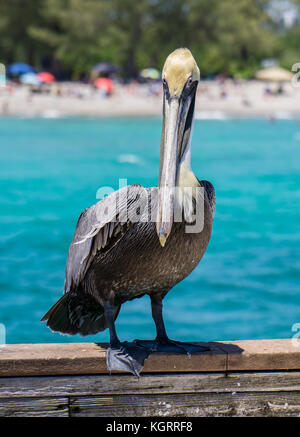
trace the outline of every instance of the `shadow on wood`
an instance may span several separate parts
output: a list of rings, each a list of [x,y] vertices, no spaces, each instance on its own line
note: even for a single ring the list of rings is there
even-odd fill
[[[210,350],[202,352],[195,352],[191,354],[188,354],[183,351],[182,353],[175,353],[155,352],[148,349],[141,348],[134,342],[124,342],[130,354],[130,359],[136,362],[139,367],[138,373],[142,372],[146,360],[150,360],[143,372],[152,371],[176,371],[198,371],[201,366],[200,362],[207,363],[206,370],[210,365],[210,369],[219,370],[227,370],[227,354],[241,354],[244,350],[236,344],[231,343],[211,342],[193,342],[192,345],[206,347]],[[115,368],[108,368],[109,374],[113,371],[128,371],[134,374],[136,373],[122,366],[122,361],[119,367],[117,362]],[[106,350],[106,363],[111,352],[109,344],[99,343],[94,343],[99,347]]]

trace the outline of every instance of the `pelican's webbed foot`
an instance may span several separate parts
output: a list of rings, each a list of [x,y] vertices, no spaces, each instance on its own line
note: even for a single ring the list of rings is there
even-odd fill
[[[210,351],[209,346],[199,345],[193,343],[176,341],[172,340],[168,338],[157,338],[153,341],[141,340],[135,340],[134,342],[138,345],[143,347],[153,352],[162,352],[182,354],[186,354],[190,355],[194,353],[198,353]]]
[[[125,371],[130,372],[139,378],[140,373],[143,368],[145,359],[148,357],[151,352],[152,351],[137,344],[125,342],[121,343],[111,346],[109,346],[106,352],[106,360],[108,371],[110,372],[113,370]]]

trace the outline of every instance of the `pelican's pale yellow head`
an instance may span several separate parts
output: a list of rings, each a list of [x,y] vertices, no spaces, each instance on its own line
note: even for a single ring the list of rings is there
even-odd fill
[[[181,48],[172,52],[167,58],[163,67],[162,76],[164,92],[163,113],[163,124],[161,142],[161,150],[159,180],[159,199],[157,215],[157,233],[159,237],[160,244],[164,246],[168,237],[170,234],[174,217],[174,205],[175,197],[173,193],[177,183],[178,171],[181,163],[189,152],[190,139],[192,127],[197,86],[200,79],[200,72],[196,62],[190,51],[185,48]]]
[[[168,85],[169,92],[171,96],[180,96],[182,92],[184,87],[188,80],[195,81],[199,82],[200,78],[200,71],[196,62],[192,54],[189,49],[185,48],[179,48],[172,52],[167,58],[164,65],[162,73],[162,78]]]

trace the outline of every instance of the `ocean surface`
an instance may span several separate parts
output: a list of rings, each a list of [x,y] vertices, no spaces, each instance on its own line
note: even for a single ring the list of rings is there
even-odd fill
[[[209,341],[246,339],[291,338],[293,325],[300,322],[300,124],[292,120],[281,120],[271,123],[266,120],[197,120],[195,124],[192,146],[192,165],[197,178],[210,180],[216,188],[217,204],[212,237],[203,259],[191,275],[169,292],[164,301],[164,314],[169,337],[180,340]],[[40,319],[62,294],[66,257],[80,211],[96,202],[96,192],[103,186],[118,188],[119,179],[126,179],[128,183],[140,183],[146,186],[157,185],[161,120],[157,118],[142,119],[42,119],[1,118],[0,123],[0,206],[0,326],[6,330],[6,343],[108,341],[108,332],[88,337],[70,337],[51,332]],[[131,340],[137,337],[151,339],[155,334],[149,298],[145,297],[124,304],[116,324],[121,340]]]

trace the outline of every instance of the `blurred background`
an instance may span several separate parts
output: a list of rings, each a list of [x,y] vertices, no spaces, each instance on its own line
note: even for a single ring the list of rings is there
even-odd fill
[[[7,343],[31,343],[73,341],[108,341],[107,332],[87,338],[62,336],[51,332],[39,320],[62,294],[66,257],[80,211],[96,202],[96,192],[102,186],[118,187],[120,178],[147,186],[157,185],[162,104],[161,70],[166,56],[176,48],[185,46],[190,48],[201,70],[201,81],[198,87],[192,148],[192,167],[198,178],[210,180],[216,188],[217,206],[212,237],[204,258],[192,274],[172,290],[165,299],[165,318],[170,337],[183,340],[230,340],[292,337],[294,324],[300,322],[300,206],[300,0],[141,0],[137,2],[132,0],[0,0],[0,162],[0,324],[4,327]],[[152,338],[155,334],[148,297],[124,304],[116,326],[123,341],[139,337]]]
[[[128,78],[137,77],[139,70],[148,66],[160,68],[169,52],[175,47],[188,46],[201,63],[201,71],[205,77],[226,72],[231,75],[250,78],[263,58],[275,58],[285,67],[290,69],[290,65],[298,61],[300,31],[299,26],[299,0],[241,0],[237,2],[233,0],[171,0],[141,0],[137,2],[133,0],[13,0],[9,2],[0,0],[0,29],[1,33],[0,50],[3,63],[25,62],[37,68],[46,67],[60,78],[78,79],[88,74],[93,66],[101,60],[114,64],[120,68],[122,76]]]

